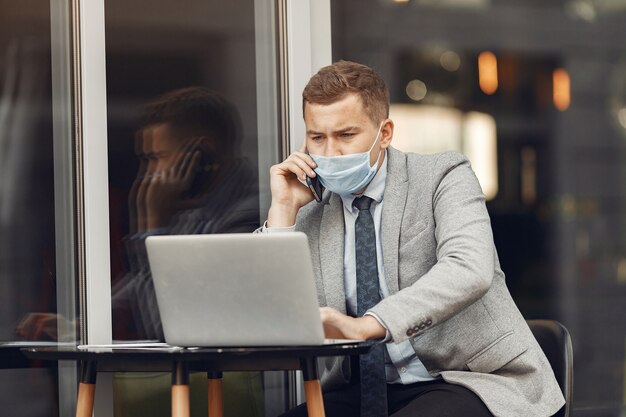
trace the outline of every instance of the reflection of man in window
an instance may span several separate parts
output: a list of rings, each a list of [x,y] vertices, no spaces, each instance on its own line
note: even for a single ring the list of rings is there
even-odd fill
[[[249,232],[258,227],[258,183],[256,169],[244,158],[240,156],[241,124],[235,107],[218,94],[202,87],[190,87],[166,93],[147,106],[142,125],[136,136],[136,150],[141,160],[139,171],[130,193],[129,202],[131,234],[127,237],[128,273],[113,287],[114,321],[114,337],[162,339],[162,332],[144,244],[145,236],[156,234],[179,234]]]
[[[112,290],[114,339],[163,339],[161,325],[144,243],[146,237],[155,234],[184,234],[248,232],[258,227],[258,183],[256,167],[240,155],[241,123],[236,108],[217,93],[201,87],[189,87],[164,94],[146,107],[142,125],[136,135],[136,152],[140,160],[140,167],[129,196],[130,233],[126,238],[127,271],[114,285]],[[65,339],[64,335],[57,335],[57,323],[64,318],[52,313],[29,313],[22,319],[16,330],[17,335],[33,340],[52,339]]]

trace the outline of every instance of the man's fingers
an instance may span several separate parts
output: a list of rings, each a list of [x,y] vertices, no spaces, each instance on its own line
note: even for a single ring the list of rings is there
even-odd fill
[[[282,163],[277,166],[280,168],[286,169],[285,168],[293,173],[300,179],[304,181],[306,176],[313,177],[317,176],[313,170],[316,166],[313,161],[307,154],[294,153]]]
[[[176,157],[174,162],[171,166],[169,170],[173,176],[181,176],[184,171],[188,165],[189,160],[191,155],[193,155],[192,151],[179,150]]]
[[[174,178],[186,178],[192,160],[197,153],[197,151],[194,152],[190,151],[184,153],[184,157],[180,160],[174,165],[172,166],[171,171],[171,176]]]
[[[174,175],[183,176],[186,171],[193,156],[196,152],[199,152],[199,148],[202,141],[204,137],[196,137],[191,139],[186,143],[179,149],[178,149],[176,157],[172,166]]]
[[[308,176],[310,177],[314,177],[317,175],[316,174],[308,163],[304,160],[298,157],[296,157],[289,159],[293,162]],[[301,178],[304,179],[306,178]]]
[[[199,136],[201,137],[196,137],[188,140],[179,150],[179,152],[184,154],[192,152],[198,149],[201,143],[204,138],[203,136]]]
[[[344,315],[336,310],[332,308],[328,307],[319,307],[320,315],[323,326],[325,337],[333,339],[342,338],[348,338],[345,333],[345,324],[343,320],[341,320]]]
[[[18,325],[15,330],[17,335],[22,337],[28,340],[40,340],[42,335],[45,333],[45,329],[47,320],[47,314],[37,313],[30,313],[24,317]]]
[[[285,174],[290,173],[296,176],[299,180],[304,181],[306,180],[307,174],[299,164],[293,160],[286,160],[277,167],[281,171]]]
[[[314,169],[318,166],[310,155],[304,152],[293,152],[288,159],[294,158],[298,158],[306,163],[310,168]]]
[[[42,335],[46,334],[45,329],[45,321],[41,318],[39,318],[35,323],[30,334],[30,339],[35,340],[39,340],[43,339]]]
[[[183,181],[186,182],[192,179],[195,174],[196,169],[200,161],[201,156],[200,151],[196,151],[192,154],[188,154],[188,159],[185,171],[182,172]]]
[[[319,309],[321,318],[323,323],[333,321],[337,321],[337,319],[341,317],[341,313],[340,313],[336,310],[330,307],[320,307]]]

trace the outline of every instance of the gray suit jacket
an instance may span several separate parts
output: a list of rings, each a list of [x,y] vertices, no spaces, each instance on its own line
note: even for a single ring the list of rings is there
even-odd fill
[[[423,155],[405,153],[388,148],[388,169],[382,215],[382,240],[385,275],[390,294],[371,310],[386,324],[396,344],[409,338],[418,356],[432,376],[440,376],[447,382],[464,386],[476,393],[495,416],[551,416],[565,403],[549,363],[509,294],[493,242],[491,227],[482,191],[467,159],[458,153]],[[312,202],[300,210],[295,227],[308,235],[320,304],[346,312],[343,270],[344,222],[341,198],[327,192],[322,204]],[[324,389],[347,383],[350,378],[350,362],[341,357],[320,363]]]

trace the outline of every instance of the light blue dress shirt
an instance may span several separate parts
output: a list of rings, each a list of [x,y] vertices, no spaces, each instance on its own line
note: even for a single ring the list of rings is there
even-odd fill
[[[408,384],[436,379],[431,376],[417,356],[408,339],[397,344],[392,341],[386,343],[387,352],[385,365],[387,382],[395,384]],[[357,299],[356,288],[355,222],[358,215],[358,210],[352,207],[352,203],[356,196],[342,197],[345,227],[344,258],[344,282],[347,310],[350,315],[355,315]],[[389,291],[385,280],[381,231],[383,201],[387,171],[387,157],[386,153],[383,163],[363,194],[374,200],[370,208],[373,217],[375,228],[378,271],[381,298],[389,297]],[[264,224],[261,231],[270,233],[294,231],[295,225],[291,227],[266,228]],[[372,315],[386,328],[385,323],[374,314],[366,313]],[[390,338],[388,331],[386,341]]]

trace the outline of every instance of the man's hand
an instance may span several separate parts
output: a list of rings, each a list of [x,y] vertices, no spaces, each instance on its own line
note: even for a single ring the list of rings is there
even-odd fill
[[[386,334],[386,330],[373,316],[365,316],[356,318],[348,316],[330,307],[320,307],[320,313],[326,338],[335,339],[349,339],[370,340],[383,339]]]
[[[75,325],[64,317],[54,313],[29,313],[24,316],[16,328],[15,331],[18,336],[30,341],[71,341],[76,337],[75,332]],[[57,329],[64,329],[66,333],[62,334],[58,334]]]
[[[185,148],[179,151],[174,164],[170,167],[159,172],[155,172],[152,176],[151,180],[145,193],[145,203],[147,214],[147,228],[152,229],[169,225],[172,217],[184,204],[184,193],[188,191],[194,178],[196,172],[196,168],[200,160],[200,151],[196,150],[190,150],[187,145]]]
[[[151,181],[151,175],[145,173],[135,181],[139,182],[137,189],[136,195],[132,194],[129,195],[129,199],[134,197],[134,201],[129,201],[129,210],[133,203],[136,210],[136,230],[133,232],[144,232],[147,228],[147,216],[146,197],[146,193]],[[130,213],[134,213],[131,210]]]
[[[279,164],[272,166],[270,170],[270,183],[272,196],[272,200],[268,215],[268,226],[277,227],[285,227],[292,226],[295,222],[296,215],[299,209],[314,199],[310,189],[300,181],[305,181],[307,176],[312,177],[317,176],[313,170],[317,166],[313,160],[305,151],[305,144],[300,150],[291,154],[286,160]]]

